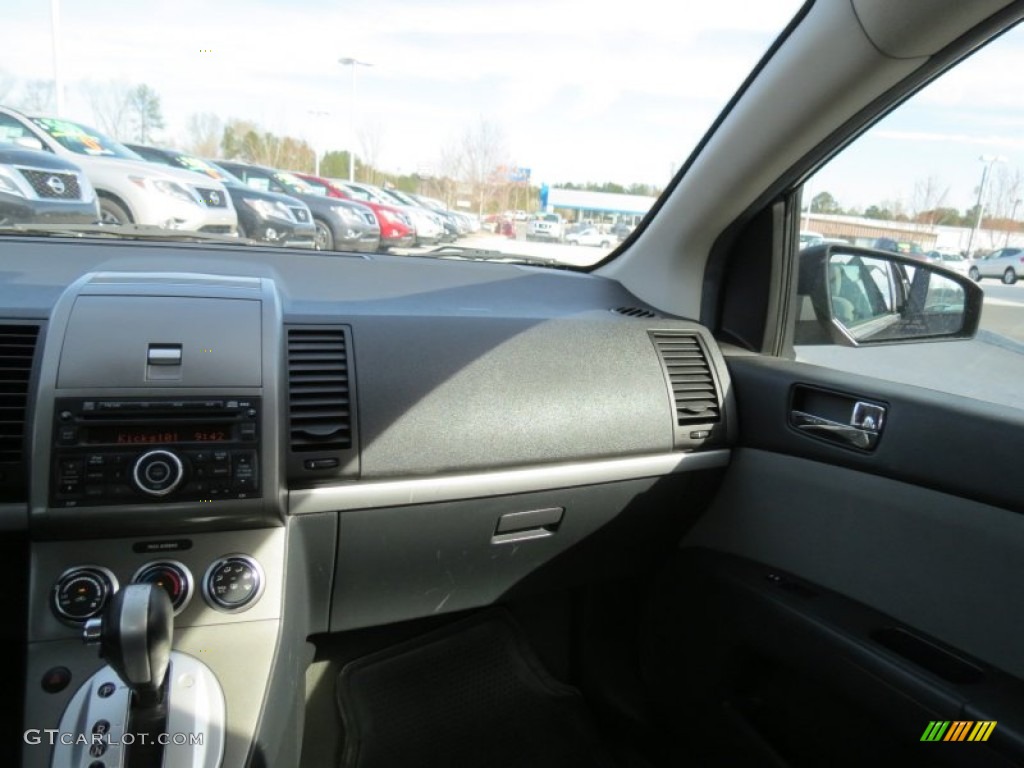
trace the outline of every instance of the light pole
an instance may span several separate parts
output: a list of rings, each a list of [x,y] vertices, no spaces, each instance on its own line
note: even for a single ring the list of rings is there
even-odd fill
[[[55,111],[57,117],[62,117],[64,103],[63,84],[60,63],[59,16],[59,0],[51,0],[51,28],[53,63]]]
[[[970,234],[966,255],[968,259],[973,258],[974,250],[974,243],[981,226],[984,210],[984,193],[986,184],[992,168],[998,162],[1006,162],[1006,158],[1002,156],[994,156],[982,155],[978,159],[984,163],[983,171],[979,187],[976,207],[977,209],[977,217]]]
[[[349,181],[354,182],[356,131],[356,67],[363,66],[369,67],[373,65],[369,62],[361,61],[351,57],[343,57],[338,60],[338,63],[351,68],[350,91],[350,120],[351,142],[349,152]]]
[[[320,177],[320,164],[319,131],[316,131],[314,136],[313,145],[315,160],[315,170],[314,174],[316,177]],[[321,110],[307,110],[308,114],[317,118],[328,117],[332,113]]]

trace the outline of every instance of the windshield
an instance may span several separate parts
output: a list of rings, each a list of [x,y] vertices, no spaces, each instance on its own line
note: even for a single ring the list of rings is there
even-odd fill
[[[448,244],[585,268],[603,260],[622,244],[622,222],[638,226],[733,94],[802,4],[802,0],[726,0],[687,8],[682,26],[673,7],[651,0],[614,12],[582,0],[553,3],[491,3],[480,0],[394,0],[344,5],[285,0],[205,2],[178,0],[172,13],[126,14],[110,0],[89,4],[17,0],[4,20],[4,55],[0,60],[0,133],[16,137],[19,125],[47,134],[73,157],[140,158],[123,143],[172,150],[177,165],[213,176],[211,162],[244,163],[271,171],[240,174],[246,186],[301,195],[328,195],[325,184],[303,180],[296,173],[326,178],[357,200],[450,212],[458,216],[415,216],[417,230],[381,240],[374,250],[415,255]],[[186,199],[180,191],[165,186],[148,190],[150,199],[118,206],[101,193],[102,221],[122,224],[143,210],[148,218],[135,224],[222,233],[245,230],[231,208]],[[365,239],[338,231],[331,246],[337,250],[367,247]],[[599,235],[578,243],[564,240],[583,225]],[[350,30],[339,41],[318,38],[316,30]],[[558,226],[531,229],[537,216]]]
[[[202,159],[186,154],[180,153],[174,156],[177,163],[180,167],[196,172],[205,174],[224,182],[228,177],[227,172]]]
[[[61,119],[39,117],[31,119],[35,124],[68,150],[82,155],[114,157],[133,160],[143,160],[140,156],[121,144],[93,129],[77,123]]]

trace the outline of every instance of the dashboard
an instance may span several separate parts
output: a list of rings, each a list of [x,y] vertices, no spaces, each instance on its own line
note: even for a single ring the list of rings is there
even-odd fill
[[[311,637],[486,606],[526,590],[543,590],[629,569],[648,550],[674,540],[701,512],[728,462],[737,423],[727,369],[712,336],[695,322],[659,314],[612,280],[587,274],[509,264],[373,255],[317,255],[283,250],[185,244],[5,239],[0,281],[0,344],[13,383],[0,398],[0,525],[29,539],[25,727],[56,729],[77,689],[104,665],[81,637],[84,626],[124,584],[153,583],[167,591],[174,607],[174,649],[204,661],[220,683],[230,724],[223,741],[223,766],[250,764],[258,753],[267,764],[297,764],[303,693],[299,684]],[[23,765],[51,765],[51,750],[28,747]],[[87,765],[95,756],[81,751],[62,764]]]

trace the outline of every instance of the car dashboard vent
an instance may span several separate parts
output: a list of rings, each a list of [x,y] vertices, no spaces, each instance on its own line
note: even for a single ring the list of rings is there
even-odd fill
[[[27,500],[27,463],[25,459],[25,436],[28,412],[30,384],[39,334],[39,326],[34,324],[0,324],[0,502],[18,502]]]
[[[657,313],[651,310],[645,308],[625,306],[613,308],[613,312],[624,316],[638,318],[654,318],[658,317]]]
[[[348,460],[345,453],[352,452],[355,441],[354,401],[350,349],[350,330],[344,326],[289,326],[287,332],[289,464],[289,475],[294,476],[334,476],[341,474]]]
[[[716,436],[722,421],[722,400],[705,346],[699,334],[685,331],[652,331],[650,334],[659,355],[670,390],[675,411],[677,443],[687,445],[701,444]]]

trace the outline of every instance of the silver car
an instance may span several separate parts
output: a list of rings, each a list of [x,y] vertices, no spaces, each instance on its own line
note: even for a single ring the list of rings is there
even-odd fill
[[[974,281],[979,281],[983,278],[1000,278],[1004,284],[1011,285],[1015,283],[1020,275],[1024,274],[1024,248],[1009,247],[996,250],[980,258],[972,260],[968,269],[968,274]]]

